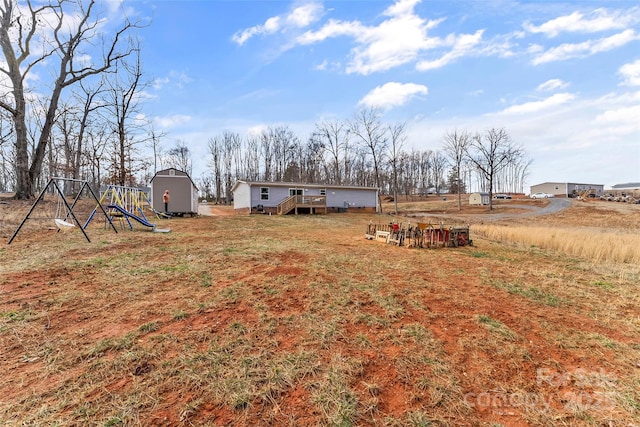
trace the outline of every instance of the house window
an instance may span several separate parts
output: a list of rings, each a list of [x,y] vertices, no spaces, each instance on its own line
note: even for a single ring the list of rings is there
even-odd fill
[[[289,192],[290,196],[298,195],[302,195],[303,194],[303,190],[301,189],[289,189]]]
[[[326,189],[320,189],[320,195],[325,196],[326,196]]]
[[[269,188],[267,187],[261,187],[260,190],[260,199],[263,200],[269,200]]]

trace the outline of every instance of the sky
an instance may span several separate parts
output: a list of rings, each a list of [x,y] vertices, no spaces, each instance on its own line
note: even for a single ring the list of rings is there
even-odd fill
[[[229,130],[245,136],[270,126],[288,125],[304,141],[321,120],[351,118],[363,108],[378,107],[385,123],[406,122],[407,138],[404,149],[443,150],[445,133],[455,130],[481,133],[490,128],[503,128],[532,160],[526,187],[548,181],[611,185],[640,181],[640,3],[633,1],[398,0],[300,1],[268,0],[123,1],[122,6],[133,13],[150,18],[150,24],[139,31],[145,77],[152,82],[142,111],[158,130],[167,134],[161,145],[167,150],[183,140],[192,151],[194,180],[208,172],[208,140]]]

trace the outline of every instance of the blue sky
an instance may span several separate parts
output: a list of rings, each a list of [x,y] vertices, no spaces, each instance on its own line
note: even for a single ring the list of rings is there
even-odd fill
[[[528,185],[552,181],[611,185],[640,180],[640,4],[636,1],[431,1],[427,0],[371,1],[170,1],[125,1],[123,5],[151,18],[151,25],[139,31],[145,75],[154,82],[143,110],[157,130],[166,131],[163,148],[172,148],[178,140],[185,141],[193,153],[195,179],[207,171],[208,140],[228,129],[244,136],[270,125],[289,125],[304,141],[322,118],[350,119],[360,108],[379,106],[386,122],[406,121],[408,137],[405,148],[441,150],[445,132],[457,129],[476,133],[492,127],[504,127],[532,160]]]

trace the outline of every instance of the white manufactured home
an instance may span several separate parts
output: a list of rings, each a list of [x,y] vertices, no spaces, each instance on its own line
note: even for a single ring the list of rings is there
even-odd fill
[[[193,216],[198,214],[198,189],[187,173],[173,168],[158,171],[151,180],[151,195],[152,205],[155,210],[162,212],[164,211],[163,195],[165,190],[169,190],[170,198],[168,209],[171,214],[180,216],[187,215]]]
[[[234,209],[238,213],[262,213],[277,214],[300,213],[323,214],[331,212],[379,212],[378,189],[371,187],[345,186],[283,182],[270,182],[248,181],[238,180],[232,188]]]

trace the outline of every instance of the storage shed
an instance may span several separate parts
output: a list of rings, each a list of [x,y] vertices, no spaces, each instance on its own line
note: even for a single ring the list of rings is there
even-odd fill
[[[489,193],[485,193],[477,192],[475,193],[471,193],[469,197],[469,205],[489,205],[490,202],[490,198]]]
[[[163,196],[164,191],[169,189],[170,199],[168,209],[171,214],[179,216],[188,215],[192,216],[197,215],[198,209],[198,189],[187,173],[173,168],[158,171],[151,180],[151,195],[152,205],[155,210],[162,212],[164,211]]]
[[[357,212],[379,212],[378,189],[373,187],[343,186],[286,182],[265,182],[240,180],[236,182],[232,189],[233,195],[234,210],[238,213],[267,213],[276,214],[299,213]]]

